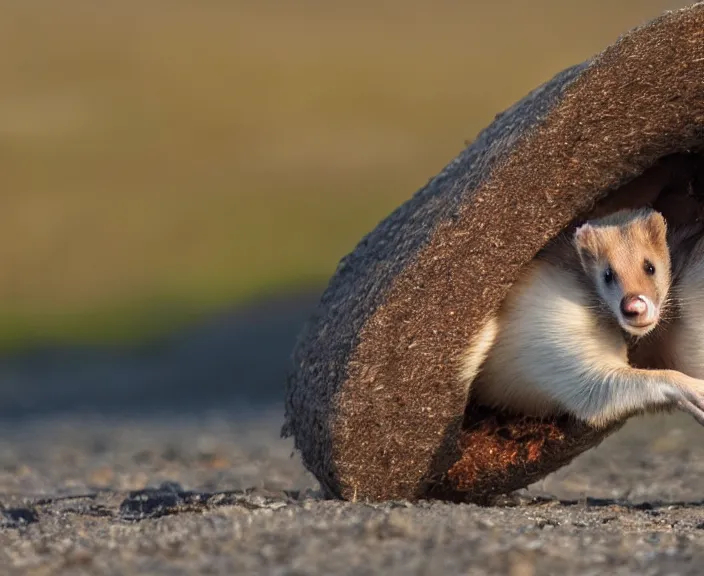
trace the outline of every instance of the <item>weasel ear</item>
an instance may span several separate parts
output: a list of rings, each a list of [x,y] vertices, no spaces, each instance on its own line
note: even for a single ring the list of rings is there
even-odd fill
[[[573,241],[576,248],[581,257],[588,255],[593,258],[596,257],[597,249],[597,243],[596,232],[593,226],[589,223],[585,223],[578,227],[574,232]]]
[[[661,213],[654,211],[645,216],[644,227],[647,234],[654,246],[658,247],[667,245],[667,225],[665,220]]]

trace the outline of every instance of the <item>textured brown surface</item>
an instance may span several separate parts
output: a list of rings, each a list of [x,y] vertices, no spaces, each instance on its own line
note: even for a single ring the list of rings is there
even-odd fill
[[[644,27],[630,33],[593,60],[565,71],[504,113],[437,177],[376,228],[341,264],[294,353],[295,368],[288,382],[286,434],[293,434],[306,466],[315,474],[328,494],[340,497],[375,500],[419,497],[452,467],[455,485],[483,497],[487,489],[470,478],[492,478],[473,469],[471,449],[461,435],[467,390],[458,382],[458,358],[483,322],[495,310],[518,273],[546,241],[574,219],[594,207],[596,201],[654,165],[663,156],[698,148],[704,140],[704,4],[686,10],[668,14]],[[524,475],[525,484],[562,464],[561,451],[550,444],[537,461],[535,471]],[[605,434],[582,436],[580,451],[599,442]],[[459,470],[471,470],[472,477],[460,479]]]
[[[525,487],[568,464],[584,451],[597,445],[608,435],[621,428],[623,423],[612,426],[606,430],[597,430],[566,418],[545,422],[534,419],[500,414],[470,404],[459,437],[458,445],[461,455],[445,475],[430,483],[426,491],[427,496],[451,500],[462,501],[468,494],[473,502],[490,505],[497,495],[506,494]]]

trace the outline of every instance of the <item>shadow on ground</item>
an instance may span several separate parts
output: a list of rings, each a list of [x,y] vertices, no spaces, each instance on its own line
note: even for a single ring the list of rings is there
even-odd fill
[[[0,419],[22,419],[37,416],[84,413],[110,415],[195,414],[211,410],[232,409],[245,411],[282,404],[284,382],[296,336],[311,313],[319,297],[318,291],[280,296],[252,304],[242,309],[227,311],[155,343],[135,348],[59,347],[32,350],[16,355],[0,358]]]

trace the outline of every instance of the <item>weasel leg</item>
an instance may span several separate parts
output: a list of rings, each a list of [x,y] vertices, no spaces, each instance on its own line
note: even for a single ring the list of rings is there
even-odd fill
[[[704,425],[704,381],[694,378],[689,377],[682,373],[668,370],[656,371],[661,372],[672,373],[671,377],[676,379],[676,391],[673,397],[674,403],[679,409],[689,413],[699,424]]]
[[[597,427],[602,427],[619,420],[641,413],[666,408],[677,407],[691,414],[700,424],[704,425],[704,380],[695,379],[673,370],[653,370],[639,369],[627,366],[605,370],[590,377],[590,385],[583,391],[587,393],[560,399],[562,404],[579,418]]]

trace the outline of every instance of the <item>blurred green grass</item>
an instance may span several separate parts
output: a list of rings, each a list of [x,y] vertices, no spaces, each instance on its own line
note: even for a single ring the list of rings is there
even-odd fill
[[[498,113],[557,72],[598,52],[624,31],[684,2],[653,0],[595,0],[584,4],[552,0],[521,2],[399,0],[324,2],[317,0],[130,0],[98,3],[90,0],[0,2],[0,344],[4,348],[42,341],[126,341],[167,330],[209,312],[278,290],[323,285],[339,261],[376,223],[435,174]]]

